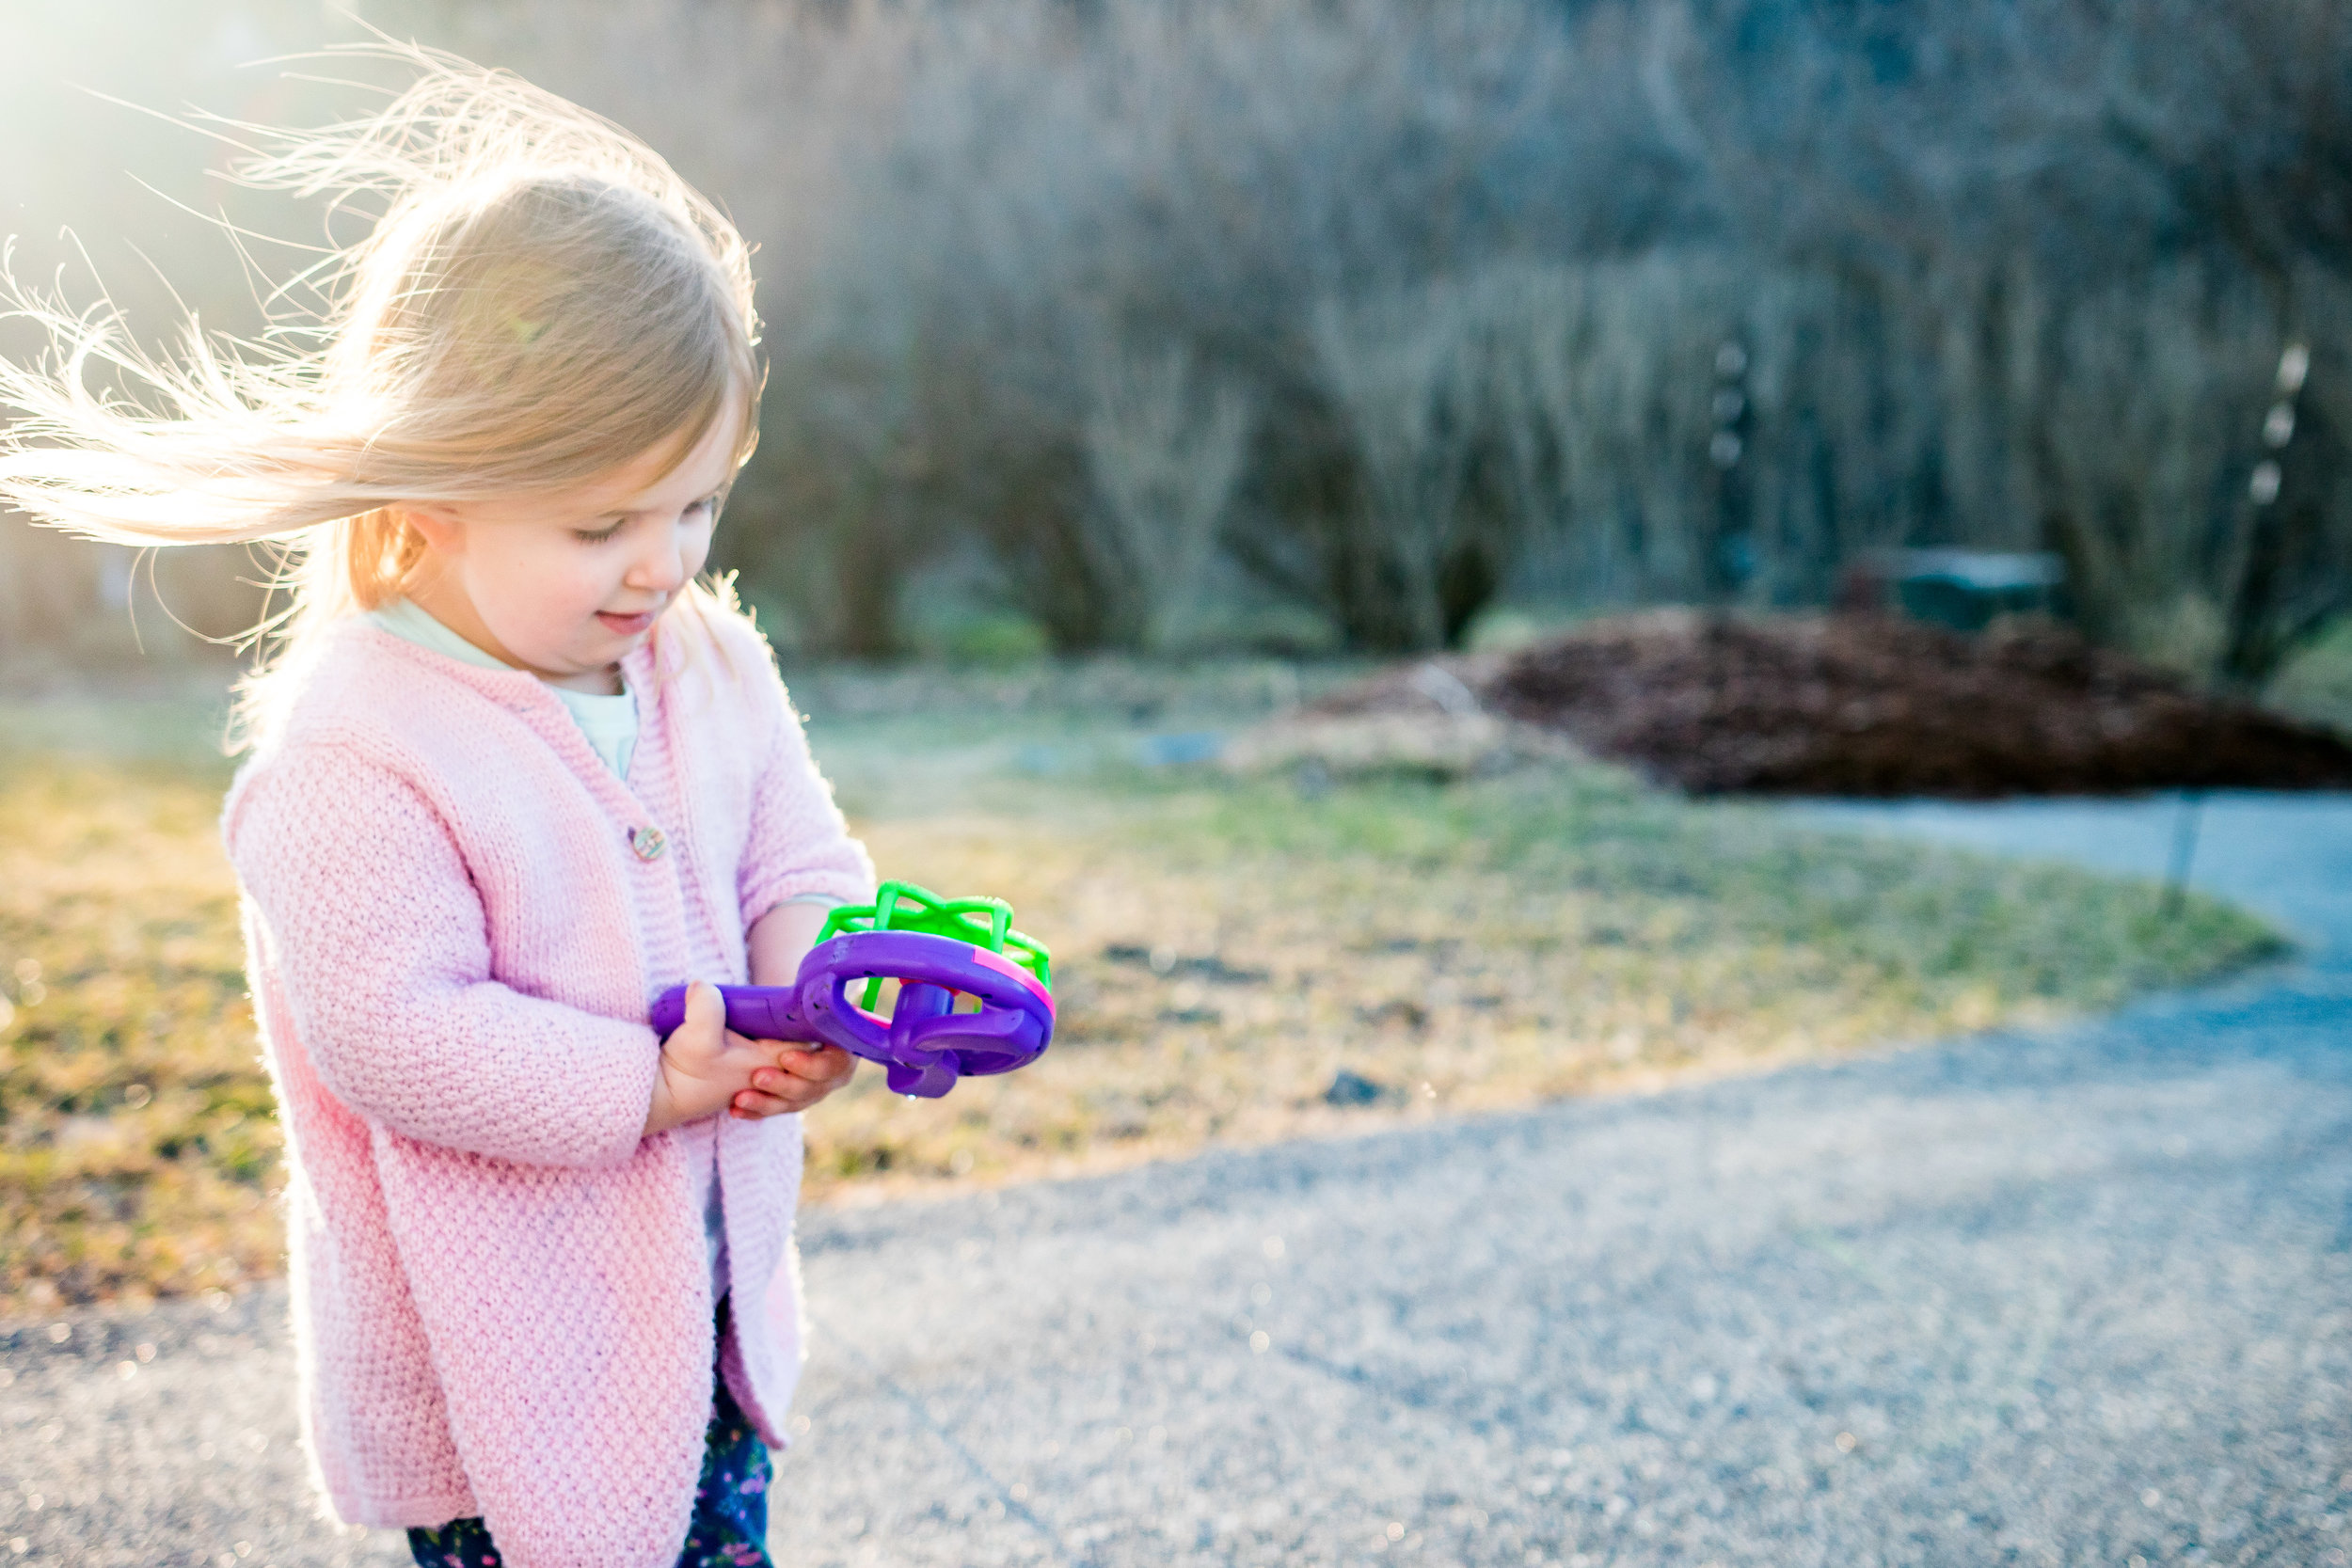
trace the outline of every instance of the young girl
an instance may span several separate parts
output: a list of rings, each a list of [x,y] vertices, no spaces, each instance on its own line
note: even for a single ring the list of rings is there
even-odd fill
[[[512,78],[416,53],[417,85],[367,122],[285,139],[246,176],[308,193],[375,195],[383,214],[326,283],[332,307],[314,352],[243,358],[191,333],[181,363],[144,361],[107,329],[15,294],[61,347],[48,366],[0,366],[0,391],[21,415],[0,454],[0,498],[51,524],[117,542],[290,541],[292,604],[240,712],[252,750],[227,800],[223,832],[243,890],[251,985],[287,1139],[291,1275],[305,1432],[324,1492],[342,1520],[407,1529],[419,1563],[534,1568],[764,1562],[765,1488],[803,1354],[792,1225],[803,1153],[798,1115],[849,1079],[844,1053],[768,1046],[726,1033],[715,991],[701,986],[666,1043],[646,1026],[649,999],[681,980],[788,981],[831,903],[871,896],[871,870],[815,768],[763,641],[723,594],[696,584],[730,481],[753,446],[761,382],[746,247],[722,214],[622,130]],[[145,406],[85,388],[92,360],[146,384]]]

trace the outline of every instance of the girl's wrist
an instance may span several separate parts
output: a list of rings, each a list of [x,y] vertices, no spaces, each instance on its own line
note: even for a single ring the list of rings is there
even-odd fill
[[[681,1094],[679,1085],[673,1085],[669,1065],[665,1059],[658,1069],[644,1132],[644,1136],[651,1136],[700,1118],[718,1107],[698,1108],[691,1092]],[[690,1079],[686,1086],[691,1090],[695,1082]]]

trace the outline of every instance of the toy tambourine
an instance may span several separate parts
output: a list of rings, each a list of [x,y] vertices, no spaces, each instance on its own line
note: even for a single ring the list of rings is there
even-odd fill
[[[1048,951],[1010,927],[1011,907],[998,898],[943,900],[917,886],[882,882],[873,905],[834,908],[789,987],[720,986],[728,1029],[761,1039],[830,1043],[885,1067],[891,1091],[928,1099],[944,1096],[961,1077],[1004,1073],[1026,1065],[1047,1049],[1055,1022]],[[686,987],[664,991],[651,1009],[650,1025],[665,1037],[684,1019]],[[898,993],[889,1013],[877,1012],[885,982],[897,982]]]

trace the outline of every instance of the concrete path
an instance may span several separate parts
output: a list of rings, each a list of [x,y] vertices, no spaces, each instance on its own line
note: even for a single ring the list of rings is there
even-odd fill
[[[2069,862],[2106,871],[2155,879],[2168,877],[2185,837],[2192,885],[2262,912],[2294,933],[2323,967],[2352,963],[2352,794],[2223,792],[2202,797],[2159,796],[2132,800],[2012,801],[1972,804],[1936,801],[1808,803],[1797,814],[1821,825],[1910,835],[1996,853]]]
[[[2061,1034],[1994,1036],[1673,1093],[1189,1162],[1101,1180],[809,1216],[806,1263],[818,1334],[797,1446],[782,1464],[774,1543],[783,1564],[1571,1564],[2352,1563],[2352,800],[2224,801],[2208,821],[2199,879],[2270,910],[2317,943],[2318,959]],[[394,1562],[388,1539],[338,1539],[296,1517],[271,1291],[212,1313],[199,1307],[0,1341],[0,1565],[20,1537],[30,1562]],[[1824,809],[1843,821],[2159,867],[2169,842],[2166,802],[2109,807]]]

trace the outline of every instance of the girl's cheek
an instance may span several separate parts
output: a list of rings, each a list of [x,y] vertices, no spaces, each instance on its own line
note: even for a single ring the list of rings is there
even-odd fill
[[[699,529],[682,553],[688,575],[690,578],[700,575],[712,546],[715,531],[715,523],[706,525]]]

